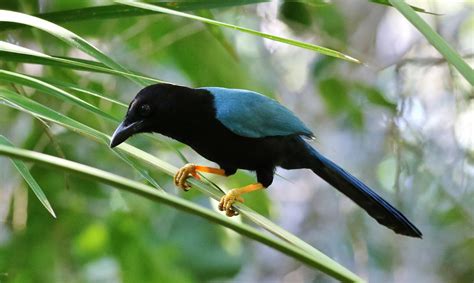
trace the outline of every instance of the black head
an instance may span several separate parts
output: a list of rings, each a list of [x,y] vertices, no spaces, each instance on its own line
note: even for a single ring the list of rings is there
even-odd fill
[[[158,128],[160,123],[166,123],[164,120],[167,112],[174,108],[174,101],[178,98],[174,95],[177,93],[183,92],[183,89],[189,89],[184,87],[168,84],[160,84],[150,85],[141,90],[131,102],[124,120],[119,125],[113,134],[110,143],[112,148],[120,144],[135,134],[154,131]]]

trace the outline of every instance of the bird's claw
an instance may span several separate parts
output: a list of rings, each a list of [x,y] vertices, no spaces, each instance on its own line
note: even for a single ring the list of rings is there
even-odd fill
[[[186,183],[187,177],[192,176],[196,178],[196,179],[200,179],[200,178],[196,171],[196,166],[193,164],[186,164],[186,165],[179,169],[175,175],[174,178],[174,184],[179,188],[185,191],[188,191],[191,186],[190,185]]]
[[[220,201],[218,207],[220,211],[225,211],[227,216],[230,217],[239,215],[239,212],[235,210],[232,206],[236,201],[244,203],[244,200],[237,191],[238,190],[232,189],[220,199]]]

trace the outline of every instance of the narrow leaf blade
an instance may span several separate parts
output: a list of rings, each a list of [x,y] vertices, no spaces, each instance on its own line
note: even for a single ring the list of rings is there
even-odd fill
[[[383,5],[387,6],[391,6],[393,7],[389,0],[369,0],[369,1],[374,3]],[[434,15],[440,15],[438,14],[426,11],[425,9],[410,5],[410,7],[414,10],[418,12]]]
[[[103,111],[97,107],[67,92],[63,90],[42,81],[23,74],[8,71],[0,69],[0,80],[2,80],[27,86],[34,88],[43,93],[49,94],[62,100],[71,103],[87,110],[92,113],[97,114],[109,120],[113,121],[117,121],[118,119]]]
[[[148,77],[131,72],[126,72],[113,69],[99,62],[82,59],[59,57],[52,56],[20,46],[9,43],[4,41],[0,41],[0,58],[6,61],[10,61],[45,65],[78,70],[104,73],[126,77],[133,77],[151,83],[159,83],[163,81],[154,78]]]
[[[451,46],[416,13],[413,8],[408,5],[402,0],[388,0],[403,16],[415,26],[418,30],[443,56],[449,63],[453,65],[470,84],[474,87],[474,71]]]
[[[56,23],[91,20],[100,20],[127,17],[132,17],[153,14],[154,12],[137,8],[130,7],[126,7],[122,5],[106,5],[104,6],[98,6],[44,13],[36,14],[36,17],[52,22]],[[172,8],[181,11],[185,11],[220,8],[254,4],[264,2],[269,2],[269,0],[232,0],[220,1],[212,0],[208,1],[170,2],[151,2],[154,4],[162,6],[166,8]],[[5,23],[0,25],[0,30],[5,30],[13,28],[17,28],[20,26],[13,24],[7,24]]]
[[[57,123],[65,127],[90,137],[93,137],[97,140],[101,141],[106,145],[108,145],[108,140],[107,136],[96,130],[57,112],[42,105],[34,101],[5,90],[0,90],[0,99],[2,98],[15,105],[40,118]],[[114,151],[120,158],[134,169],[145,179],[158,189],[162,190],[159,184],[149,175],[147,171],[129,157],[118,151]]]
[[[359,60],[337,51],[324,47],[308,43],[290,39],[274,35],[261,32],[247,28],[242,27],[194,15],[145,3],[136,1],[116,0],[115,2],[126,5],[140,8],[162,13],[183,17],[203,22],[209,24],[228,28],[236,30],[272,40],[314,51],[318,52],[325,55],[334,57],[356,63],[361,63]]]
[[[51,205],[43,191],[39,185],[31,174],[28,168],[24,162],[15,159],[11,159],[12,162],[17,170],[31,189],[38,199],[49,213],[56,219],[56,215]],[[14,146],[7,138],[0,134],[0,145],[4,145],[14,147]]]
[[[0,22],[8,22],[26,25],[42,30],[56,37],[71,46],[78,49],[91,56],[100,62],[113,69],[127,73],[129,72],[128,70],[102,52],[83,38],[64,28],[48,21],[26,14],[7,10],[0,10]],[[136,77],[126,76],[129,79],[140,85],[144,86],[148,84],[146,81]]]

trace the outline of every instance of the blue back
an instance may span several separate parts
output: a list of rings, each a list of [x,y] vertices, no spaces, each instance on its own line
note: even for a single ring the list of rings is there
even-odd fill
[[[280,104],[276,101],[258,93],[246,90],[221,88],[217,87],[207,87],[201,88],[209,91],[214,97],[214,101],[216,112],[216,118],[231,131],[238,135],[253,138],[260,138],[272,136],[303,135],[309,137],[313,137],[313,133],[292,112]]]

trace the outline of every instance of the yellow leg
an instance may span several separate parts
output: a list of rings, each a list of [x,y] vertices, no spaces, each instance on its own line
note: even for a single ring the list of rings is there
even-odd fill
[[[197,165],[196,167],[195,165],[195,170],[201,172],[209,173],[224,176],[228,176],[225,174],[225,170],[221,169],[204,166],[201,166]]]
[[[179,169],[177,173],[175,174],[174,178],[174,182],[176,186],[186,191],[189,189],[190,185],[186,183],[186,179],[190,176],[192,176],[197,179],[200,179],[200,177],[197,173],[199,170],[199,172],[203,172],[226,176],[225,171],[226,170],[221,169],[202,166],[191,164],[186,164],[186,165]]]
[[[244,187],[230,190],[230,191],[221,198],[219,205],[219,210],[224,211],[226,211],[226,215],[230,217],[235,216],[239,214],[237,211],[232,208],[232,205],[236,202],[234,201],[244,202],[244,199],[240,196],[243,194],[262,189],[265,187],[260,183],[256,183],[254,184],[248,185]]]

